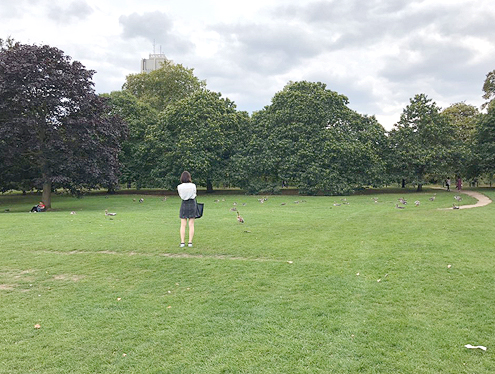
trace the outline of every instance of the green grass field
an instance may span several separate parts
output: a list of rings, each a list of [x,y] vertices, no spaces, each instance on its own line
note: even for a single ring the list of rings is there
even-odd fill
[[[197,200],[205,203],[205,216],[197,221],[194,248],[179,248],[179,197],[99,195],[78,198],[54,196],[52,213],[27,213],[40,196],[2,195],[0,199],[0,373],[356,373],[495,373],[495,247],[495,203],[481,208],[458,210],[439,210],[453,205],[453,192],[427,190],[422,193],[409,192],[347,196],[348,206],[336,197],[271,196],[261,205],[258,196],[203,194]],[[239,224],[231,209],[235,203],[246,224]],[[407,199],[406,209],[394,208],[399,196]],[[487,346],[487,351],[464,348],[466,344]],[[480,191],[495,200],[495,190],[485,188]],[[462,204],[474,204],[476,200],[463,194]],[[104,209],[118,213],[112,218],[104,216]],[[143,204],[132,200],[144,197]],[[427,200],[436,193],[435,201]]]

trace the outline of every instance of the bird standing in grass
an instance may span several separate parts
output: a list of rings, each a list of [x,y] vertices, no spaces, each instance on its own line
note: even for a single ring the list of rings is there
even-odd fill
[[[112,213],[107,211],[109,210],[105,210],[105,216],[116,216],[117,213]]]
[[[415,204],[416,207],[420,205],[420,201],[418,199],[417,201],[416,199]]]
[[[240,223],[244,223],[244,219],[240,215],[239,211],[237,211],[237,221]]]

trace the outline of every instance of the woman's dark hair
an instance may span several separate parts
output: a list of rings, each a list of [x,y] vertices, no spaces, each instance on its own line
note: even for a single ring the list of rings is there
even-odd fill
[[[181,175],[180,179],[181,183],[190,183],[192,182],[191,175],[188,171],[184,171]]]

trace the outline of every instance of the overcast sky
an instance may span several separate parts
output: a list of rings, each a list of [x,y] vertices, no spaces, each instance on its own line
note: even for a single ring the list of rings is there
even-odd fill
[[[256,111],[270,104],[272,97],[290,81],[304,80],[325,83],[328,88],[348,97],[351,108],[362,114],[374,115],[386,129],[390,129],[399,119],[403,109],[415,94],[425,93],[442,108],[462,101],[479,107],[483,103],[482,86],[487,73],[495,69],[495,5],[492,0],[314,0],[93,0],[2,0],[0,7],[0,38],[5,39],[10,36],[21,43],[47,44],[58,48],[96,72],[94,79],[96,91],[102,93],[120,90],[128,74],[139,73],[141,59],[152,53],[162,53],[175,62],[194,69],[195,76],[206,81],[208,89],[221,93],[235,102],[239,110]]]

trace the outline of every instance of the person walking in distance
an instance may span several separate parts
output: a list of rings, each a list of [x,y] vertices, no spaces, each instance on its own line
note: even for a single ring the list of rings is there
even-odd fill
[[[189,226],[189,236],[188,247],[192,247],[192,245],[194,234],[194,225],[197,211],[196,200],[197,191],[196,186],[192,181],[191,175],[188,171],[184,171],[181,175],[180,180],[181,184],[177,186],[178,193],[182,201],[179,214],[181,220],[180,235],[180,247],[185,247],[185,238],[186,226]]]

